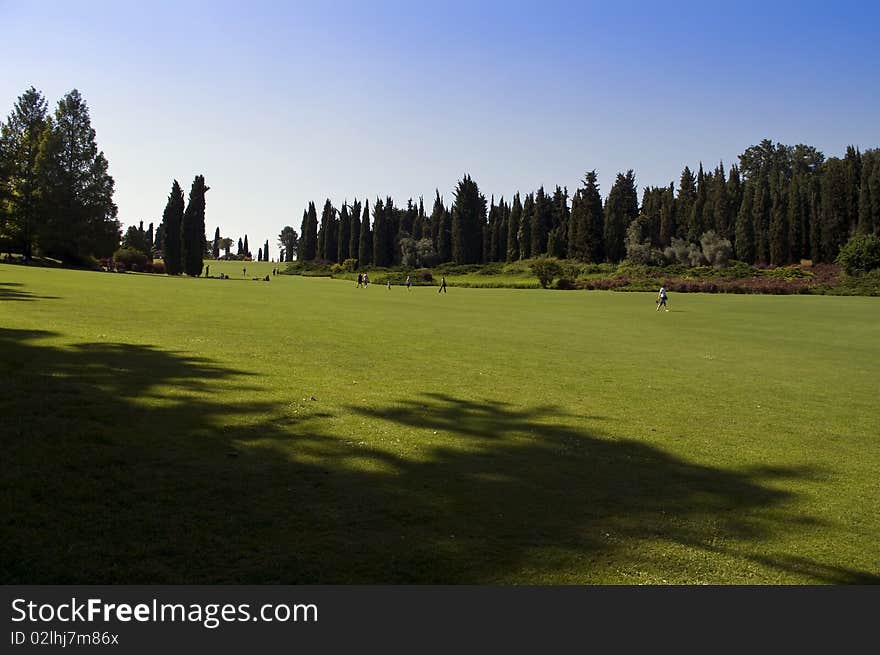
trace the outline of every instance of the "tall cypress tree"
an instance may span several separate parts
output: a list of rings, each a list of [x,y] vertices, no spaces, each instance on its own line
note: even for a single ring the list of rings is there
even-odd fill
[[[522,213],[522,205],[518,191],[514,196],[508,221],[508,229],[506,253],[506,261],[511,262],[515,261],[519,259],[519,246],[518,235]]]
[[[170,275],[179,275],[183,269],[181,234],[184,215],[184,194],[178,182],[174,180],[163,214],[162,228],[162,235],[163,257],[166,273]]]
[[[483,227],[486,222],[486,198],[480,193],[477,185],[469,175],[465,175],[458,183],[454,195],[454,201],[452,211],[452,253],[453,261],[460,264],[468,264],[479,263],[482,257],[483,245]]]
[[[251,256],[251,252],[249,248],[248,238],[247,233],[244,237],[243,248],[243,253],[245,257],[249,257]]]
[[[744,186],[743,199],[737,217],[735,231],[735,252],[738,260],[748,263],[755,263],[754,231],[753,223],[754,219],[753,208],[756,184],[749,179]]]
[[[595,169],[586,173],[582,187],[575,192],[572,201],[569,234],[568,257],[590,261],[601,261],[604,223],[602,202],[597,181],[597,175]]]
[[[269,243],[268,239],[267,239],[264,244],[263,249],[263,253],[264,261],[270,261],[269,252]]]
[[[193,182],[183,218],[182,233],[183,265],[185,274],[196,277],[201,275],[203,268],[203,260],[206,246],[205,227],[205,193],[210,189],[205,184],[203,175],[197,175]]]
[[[338,225],[338,244],[336,261],[341,263],[349,258],[349,248],[351,225],[347,201],[347,199],[343,204]]]
[[[605,243],[606,257],[611,262],[621,261],[626,255],[624,240],[629,223],[638,216],[638,201],[634,174],[631,168],[625,175],[619,173],[606,201],[604,239]]]
[[[695,243],[699,241],[701,235],[706,231],[704,226],[706,206],[708,201],[708,188],[707,179],[703,169],[702,163],[700,161],[697,177],[696,195],[688,218],[687,231],[686,235],[688,240]]]
[[[729,240],[732,235],[731,205],[728,193],[728,185],[724,170],[723,163],[715,169],[711,182],[711,194],[710,201],[712,208],[712,226],[706,225],[707,228],[712,229],[721,237]]]
[[[349,258],[359,259],[359,248],[361,223],[360,219],[361,211],[361,203],[356,198],[351,207],[350,218],[349,243]]]
[[[363,268],[371,264],[373,251],[372,236],[370,221],[369,201],[365,199],[362,215],[359,239],[359,251],[358,262],[359,268]]]
[[[769,230],[770,262],[774,265],[781,265],[787,263],[790,259],[788,237],[789,230],[788,219],[788,190],[785,184],[783,173],[779,171],[773,177],[771,184],[771,204]]]
[[[534,194],[531,193],[526,196],[524,203],[517,237],[519,245],[520,259],[528,259],[533,256],[532,249],[532,224],[534,219],[535,209],[535,205]]]
[[[553,212],[552,201],[541,186],[535,195],[534,200],[534,210],[531,225],[531,253],[532,257],[544,255],[547,251],[547,245],[549,233],[552,228]]]
[[[664,247],[670,244],[677,231],[676,222],[676,210],[674,184],[670,182],[670,185],[663,191],[660,210],[660,220],[658,237],[659,245]]]
[[[849,227],[851,204],[850,173],[847,162],[838,158],[829,158],[824,165],[821,193],[821,245],[820,249],[822,261],[833,262],[837,256],[839,250],[849,235]]]
[[[389,227],[387,220],[384,203],[378,197],[373,209],[373,251],[372,260],[374,265],[378,267],[385,267],[390,265],[391,261],[388,257],[388,247],[387,242],[390,240]]]
[[[768,177],[770,173],[761,173],[756,183],[752,209],[752,226],[754,237],[754,262],[758,264],[768,264],[770,260],[769,235],[769,227],[771,204],[770,186]]]
[[[437,244],[438,259],[443,263],[453,261],[453,251],[452,246],[453,242],[452,231],[452,224],[453,222],[451,210],[444,208],[438,221]]]
[[[220,239],[221,239],[219,227],[216,227],[215,233],[212,245],[212,252],[214,259],[219,259],[220,255]]]
[[[313,261],[318,255],[318,222],[316,208],[313,202],[309,202],[306,217],[306,226],[305,224],[303,255],[305,261]]]
[[[680,238],[686,238],[688,234],[693,208],[696,198],[696,179],[687,165],[680,176],[679,189],[676,204],[677,223],[676,232],[676,236]]]
[[[237,255],[243,256],[244,252],[243,243],[241,237],[239,237],[237,247]]]

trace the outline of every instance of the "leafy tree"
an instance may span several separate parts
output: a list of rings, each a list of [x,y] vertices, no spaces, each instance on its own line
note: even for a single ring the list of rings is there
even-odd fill
[[[875,235],[855,235],[840,250],[836,261],[849,275],[855,275],[880,268],[880,239]]]
[[[108,172],[108,162],[97,146],[86,103],[75,88],[60,100],[52,120],[44,134],[37,159],[37,168],[40,179],[41,196],[45,220],[41,221],[39,240],[41,249],[46,255],[68,261],[82,261],[90,256],[109,257],[118,247],[121,235],[116,206],[113,202],[114,181]]]
[[[551,284],[554,279],[562,274],[562,266],[556,258],[544,257],[540,257],[530,264],[530,268],[533,274],[537,277],[542,288],[546,288]]]
[[[203,266],[203,259],[206,245],[205,226],[205,195],[209,188],[205,185],[204,176],[197,175],[192,184],[187,205],[183,217],[182,233],[183,267],[186,274],[195,278],[202,274]]]
[[[8,249],[19,249],[27,262],[32,258],[34,241],[38,232],[41,218],[40,191],[40,178],[37,162],[41,144],[49,124],[47,102],[34,87],[30,87],[18,99],[6,122],[0,128],[0,221],[0,235],[6,243]]]
[[[148,242],[146,233],[143,229],[143,222],[141,221],[139,227],[134,226],[130,226],[127,230],[122,239],[122,244],[123,248],[136,250],[142,253],[149,259],[151,259],[151,248]]]
[[[298,240],[298,235],[295,229],[290,226],[285,226],[282,230],[278,237],[278,247],[283,250],[285,257],[285,261],[293,261],[294,255],[297,251]]]
[[[163,237],[163,257],[166,273],[170,275],[179,275],[183,269],[181,233],[184,214],[184,194],[178,182],[174,179],[163,215],[162,229]]]

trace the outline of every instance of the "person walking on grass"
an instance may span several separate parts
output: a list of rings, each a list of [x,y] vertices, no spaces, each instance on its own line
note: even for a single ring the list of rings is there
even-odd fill
[[[363,274],[359,273],[357,277],[357,283],[356,288],[361,288],[363,283]]]
[[[369,277],[367,273],[364,273],[363,278],[363,288],[367,288],[369,284]]]
[[[392,286],[392,283],[390,278],[388,278],[387,281],[387,289],[390,290],[391,290]]]
[[[661,286],[658,296],[657,303],[657,307],[656,311],[660,311],[661,307],[667,312],[669,311],[667,304],[668,295],[665,287]]]
[[[446,276],[442,276],[441,279],[440,288],[438,289],[438,293],[447,293],[447,287],[445,277]]]
[[[407,290],[411,291],[412,282],[411,281],[411,276],[408,275],[405,282]]]

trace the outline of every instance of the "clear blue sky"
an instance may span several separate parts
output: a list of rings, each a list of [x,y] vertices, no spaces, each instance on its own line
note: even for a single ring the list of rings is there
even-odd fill
[[[684,165],[732,163],[745,148],[765,137],[786,143],[809,143],[834,156],[847,146],[880,147],[880,2],[821,2],[511,2],[353,2],[33,2],[0,0],[0,111],[6,116],[20,92],[34,84],[53,105],[69,88],[79,88],[89,104],[93,123],[116,182],[116,200],[123,223],[159,221],[173,177],[188,190],[194,174],[203,173],[211,189],[207,198],[207,230],[236,238],[247,232],[253,250],[268,238],[277,257],[276,235],[286,223],[298,229],[305,203],[391,195],[400,203],[423,194],[429,207],[435,186],[449,200],[457,178],[469,171],[488,198],[558,184],[574,189],[586,170],[597,168],[604,196],[617,172],[633,167],[640,187],[676,181]]]

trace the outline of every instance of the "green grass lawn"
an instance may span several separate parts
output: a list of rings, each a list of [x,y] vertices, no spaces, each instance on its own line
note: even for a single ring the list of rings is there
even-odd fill
[[[0,583],[839,583],[880,581],[880,459],[878,389],[880,366],[880,300],[860,297],[671,295],[669,313],[655,313],[654,294],[491,289],[356,289],[353,282],[278,275],[268,283],[240,279],[240,262],[237,280],[193,279],[0,266],[0,419],[2,427]]]

